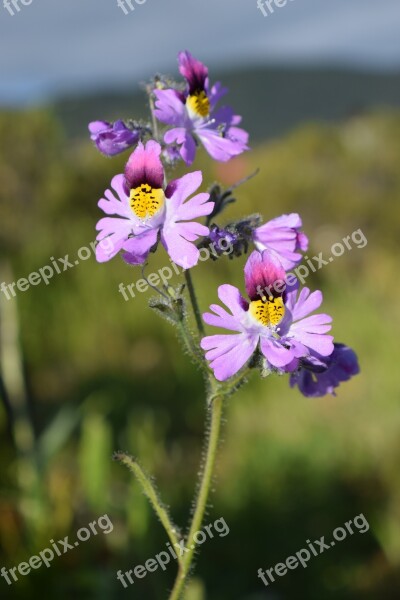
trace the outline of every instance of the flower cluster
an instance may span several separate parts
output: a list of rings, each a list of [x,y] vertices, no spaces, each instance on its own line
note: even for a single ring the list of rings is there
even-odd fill
[[[88,125],[92,139],[103,154],[113,156],[129,149],[133,150],[126,163],[124,173],[116,175],[97,206],[106,214],[97,224],[98,243],[106,239],[112,243],[96,245],[96,257],[99,262],[107,261],[121,252],[123,260],[131,265],[144,265],[152,251],[162,244],[173,262],[186,269],[192,268],[199,261],[199,249],[208,244],[216,245],[223,238],[234,248],[231,257],[241,256],[253,247],[244,268],[246,299],[236,287],[227,283],[219,286],[218,295],[224,307],[213,303],[203,317],[206,324],[232,332],[206,336],[199,342],[217,381],[225,381],[249,368],[258,367],[263,375],[272,373],[289,374],[290,386],[297,386],[304,395],[312,397],[333,394],[338,385],[359,372],[357,357],[350,348],[334,342],[330,334],[332,318],[319,311],[323,299],[321,290],[311,292],[307,287],[300,290],[297,279],[287,272],[302,261],[302,253],[308,249],[308,239],[302,230],[302,220],[297,213],[282,215],[263,224],[260,215],[252,215],[222,226],[214,221],[234,200],[230,191],[223,192],[217,185],[209,191],[198,193],[203,178],[200,171],[189,173],[178,179],[167,181],[164,165],[170,166],[181,159],[190,166],[200,144],[215,161],[226,161],[248,150],[248,133],[238,126],[241,120],[229,106],[218,107],[219,100],[228,92],[220,83],[210,85],[207,67],[186,51],[178,55],[179,70],[184,80],[184,86],[159,78],[148,89],[152,123],[94,121]],[[159,133],[158,122],[162,123],[163,131]],[[205,224],[197,221],[206,216]]]

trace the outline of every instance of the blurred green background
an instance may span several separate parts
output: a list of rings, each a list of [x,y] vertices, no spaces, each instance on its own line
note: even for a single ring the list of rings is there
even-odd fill
[[[322,251],[330,256],[330,246],[361,227],[369,245],[346,253],[307,280],[310,287],[324,290],[324,310],[334,316],[334,337],[354,348],[359,355],[361,374],[339,388],[337,397],[308,400],[289,388],[287,378],[253,379],[226,404],[224,432],[213,493],[205,523],[224,517],[231,534],[207,541],[202,547],[186,600],[398,599],[400,595],[400,432],[398,346],[400,318],[398,268],[400,217],[400,111],[376,110],[335,123],[304,123],[277,139],[259,143],[250,154],[217,168],[202,154],[193,168],[203,168],[206,187],[216,180],[228,185],[260,167],[259,175],[236,192],[237,202],[219,223],[260,211],[266,220],[292,210],[300,213],[311,242],[309,257]],[[117,286],[137,281],[141,272],[118,259],[100,266],[93,257],[86,261],[8,301],[0,292],[1,360],[2,369],[0,533],[1,565],[11,568],[49,545],[49,539],[62,539],[106,513],[114,523],[113,533],[95,537],[9,587],[2,578],[0,598],[71,598],[74,594],[86,599],[166,598],[176,573],[173,563],[124,590],[116,578],[116,571],[131,569],[164,549],[166,537],[132,476],[111,458],[113,450],[126,450],[140,458],[143,465],[154,477],[175,521],[184,526],[189,517],[202,449],[205,410],[202,377],[183,352],[170,327],[146,306],[151,294],[143,293],[126,303]],[[10,283],[67,254],[75,261],[79,249],[91,245],[100,213],[96,204],[113,175],[121,171],[126,156],[110,160],[98,155],[84,134],[72,137],[52,110],[0,113],[0,280]],[[319,539],[362,512],[370,524],[368,533],[353,535],[309,563],[308,569],[297,568],[266,589],[256,574],[260,567],[268,569],[304,547],[307,539]],[[243,258],[202,263],[192,271],[202,309],[217,300],[217,286],[226,281],[242,287]],[[162,248],[150,261],[148,273],[170,263]]]

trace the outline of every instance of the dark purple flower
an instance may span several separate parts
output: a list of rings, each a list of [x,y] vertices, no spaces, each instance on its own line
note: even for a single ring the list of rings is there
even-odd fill
[[[291,388],[297,385],[302,394],[307,397],[321,397],[327,394],[335,395],[335,389],[341,383],[349,380],[360,371],[356,354],[352,349],[343,344],[335,343],[333,352],[329,357],[313,356],[301,361],[299,369],[291,374],[290,379]]]
[[[201,142],[211,157],[218,161],[225,162],[247,150],[248,133],[237,126],[242,118],[234,114],[232,109],[228,107],[222,107],[216,110],[216,105],[222,96],[228,91],[218,83],[210,88],[207,67],[187,51],[179,53],[178,58],[180,71],[187,83],[186,91],[182,92],[172,89],[154,90],[156,105],[155,116],[162,122],[174,127],[165,134],[164,139],[167,144],[177,144],[180,148],[180,152],[183,159],[187,164],[191,164],[195,158],[197,142]]]
[[[216,250],[217,254],[221,255],[227,250],[219,245],[222,239],[225,243],[234,246],[237,241],[237,236],[233,233],[227,230],[219,228],[216,224],[210,227],[208,239],[211,244],[213,244]]]
[[[96,121],[89,124],[89,130],[92,138],[100,152],[107,156],[113,156],[123,152],[137,144],[140,138],[141,130],[128,128],[123,121],[119,120],[117,122],[111,123],[103,121]]]

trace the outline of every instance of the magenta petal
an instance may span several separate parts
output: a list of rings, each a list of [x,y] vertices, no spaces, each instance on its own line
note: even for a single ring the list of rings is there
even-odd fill
[[[143,183],[147,183],[152,187],[158,189],[163,188],[164,180],[164,169],[160,158],[161,150],[161,145],[151,139],[145,146],[140,142],[137,147],[128,160],[125,169],[125,178],[130,189],[136,188]]]
[[[197,91],[205,90],[206,82],[208,76],[208,69],[205,65],[195,58],[192,55],[189,51],[181,51],[178,56],[179,70],[181,74],[187,81],[189,85],[189,93],[191,94]]]
[[[277,295],[273,286],[278,282],[285,282],[286,278],[286,274],[277,256],[272,252],[266,250],[261,253],[257,251],[253,251],[247,261],[244,270],[245,283],[247,294],[251,300],[260,300],[260,290],[267,294]]]

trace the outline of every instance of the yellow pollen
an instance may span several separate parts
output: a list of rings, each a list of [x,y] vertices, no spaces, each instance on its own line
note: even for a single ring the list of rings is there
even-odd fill
[[[283,301],[281,297],[274,298],[272,295],[266,301],[260,300],[253,301],[250,303],[249,312],[258,322],[265,326],[276,326],[281,322],[285,314],[285,309]]]
[[[165,197],[163,190],[160,188],[152,188],[149,184],[145,183],[135,188],[130,190],[130,206],[134,214],[139,218],[144,219],[147,217],[153,217],[159,210],[164,205]]]
[[[203,91],[198,91],[188,97],[186,103],[187,107],[194,113],[199,116],[204,117],[208,117],[210,110],[210,102],[205,91],[201,90]]]

